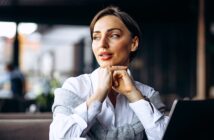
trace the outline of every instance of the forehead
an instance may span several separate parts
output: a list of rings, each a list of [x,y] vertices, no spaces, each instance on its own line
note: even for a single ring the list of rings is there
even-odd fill
[[[105,16],[101,18],[98,20],[97,21],[94,26],[94,31],[99,31],[113,28],[117,28],[119,29],[128,31],[127,27],[125,25],[120,18],[117,17],[112,15],[108,15],[106,16]]]

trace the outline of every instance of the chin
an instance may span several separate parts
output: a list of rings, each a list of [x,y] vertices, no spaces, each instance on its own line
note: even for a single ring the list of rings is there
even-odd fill
[[[111,66],[113,65],[107,64],[99,64],[100,67],[106,67]]]
[[[100,62],[99,65],[101,67],[105,67],[112,66],[112,64],[108,62]]]
[[[115,66],[128,66],[123,64],[118,64],[106,63],[100,63],[99,66],[102,67]]]
[[[98,61],[100,67],[104,67],[113,66],[128,66],[128,62],[119,62],[105,61]]]

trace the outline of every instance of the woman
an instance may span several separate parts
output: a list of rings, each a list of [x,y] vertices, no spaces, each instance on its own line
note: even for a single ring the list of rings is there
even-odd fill
[[[84,74],[77,77],[72,77],[66,80],[62,87],[55,91],[55,98],[53,106],[53,121],[50,127],[50,140],[61,139],[87,138],[94,139],[131,139],[135,140],[148,138],[150,140],[157,140],[161,139],[169,117],[164,116],[163,111],[164,106],[160,100],[158,92],[148,86],[133,80],[133,79],[128,69],[129,64],[136,54],[139,48],[141,42],[140,29],[136,22],[126,13],[120,10],[116,7],[107,7],[99,12],[94,18],[91,23],[90,28],[92,40],[92,46],[93,52],[100,67],[95,70],[90,74]]]

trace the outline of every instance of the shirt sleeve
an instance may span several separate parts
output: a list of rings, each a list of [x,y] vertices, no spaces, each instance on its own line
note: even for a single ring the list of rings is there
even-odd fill
[[[101,107],[101,103],[99,101],[95,101],[90,107],[88,110],[87,107],[86,102],[83,103],[78,106],[74,109],[74,113],[70,114],[72,115],[68,115],[61,113],[55,113],[53,119],[53,121],[50,126],[50,138],[51,140],[66,139],[76,139],[81,137],[84,130],[92,125],[93,119],[100,111]]]
[[[167,124],[169,118],[158,111],[153,104],[143,99],[140,100],[133,103],[129,103],[129,104],[131,108],[135,113],[141,122],[145,129],[145,131],[149,140],[161,140]]]

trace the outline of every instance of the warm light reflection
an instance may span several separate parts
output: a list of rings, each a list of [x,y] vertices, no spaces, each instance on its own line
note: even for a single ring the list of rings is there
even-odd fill
[[[0,22],[0,37],[6,37],[11,38],[15,36],[16,30],[16,23],[14,22]]]
[[[31,34],[37,30],[38,25],[34,23],[22,23],[18,24],[18,32],[21,34],[27,34],[27,35]]]

